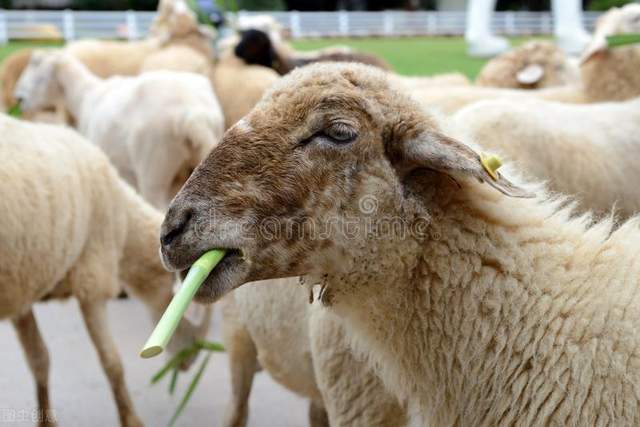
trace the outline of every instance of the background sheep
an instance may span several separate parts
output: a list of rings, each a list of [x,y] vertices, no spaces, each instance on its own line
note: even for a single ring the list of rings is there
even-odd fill
[[[474,102],[495,98],[508,99],[519,102],[529,97],[569,103],[588,103],[618,100],[627,100],[640,96],[640,75],[637,71],[640,67],[640,47],[636,45],[608,49],[605,36],[629,32],[640,32],[638,21],[640,14],[640,5],[631,4],[619,9],[613,9],[602,16],[599,20],[594,38],[584,55],[580,68],[582,84],[574,84],[531,91],[499,89],[484,87],[454,88],[425,87],[413,90],[412,95],[427,107],[436,107],[448,115]]]
[[[152,24],[150,37],[144,40],[132,41],[119,41],[88,39],[70,42],[65,46],[65,50],[86,65],[93,73],[102,78],[118,75],[136,75],[144,69],[159,69],[161,62],[165,63],[162,69],[175,69],[176,58],[171,57],[177,53],[181,59],[185,59],[184,49],[192,49],[208,58],[213,56],[212,43],[215,36],[209,30],[198,25],[195,15],[182,0],[161,1],[158,14]],[[15,105],[14,88],[29,60],[31,53],[29,48],[10,54],[3,62],[0,72],[2,87],[2,101],[4,105],[4,111]],[[50,113],[44,116],[44,121],[51,121],[62,123],[69,123],[66,113],[57,107],[52,121]],[[36,113],[24,117],[41,121],[42,116],[32,116]],[[172,50],[179,45],[183,50]],[[148,58],[150,63],[144,66]],[[166,49],[171,49],[167,52],[162,52]]]
[[[593,101],[626,100],[640,96],[640,74],[638,70],[640,66],[640,48],[637,44],[624,47],[608,48],[606,38],[611,35],[640,32],[640,4],[629,4],[621,8],[614,8],[599,18],[593,40],[584,53],[581,67],[582,79],[590,84],[585,85],[584,89],[588,98]]]
[[[211,79],[225,116],[225,129],[230,128],[249,112],[261,98],[265,92],[269,88],[279,79],[279,75],[271,69],[257,65],[248,65],[239,58],[235,56],[231,50],[222,46],[219,58],[211,74]]]
[[[565,53],[553,43],[548,41],[531,41],[517,48],[491,59],[482,69],[476,79],[476,83],[480,86],[486,86],[508,88],[533,89],[579,83],[580,76],[578,64],[569,59]]]
[[[138,189],[144,198],[159,208],[164,208],[195,167],[219,140],[223,132],[224,118],[207,78],[195,74],[164,71],[151,72],[135,77],[118,77],[102,80],[95,76],[83,65],[67,53],[39,51],[33,54],[30,64],[19,81],[16,91],[25,111],[39,110],[47,107],[51,99],[64,99],[65,108],[70,111],[81,133],[105,151],[124,178]]]
[[[306,52],[297,51],[279,37],[275,41],[271,37],[272,32],[266,32],[259,29],[250,28],[240,32],[240,38],[234,48],[234,54],[250,65],[260,65],[274,69],[281,75],[286,74],[295,68],[316,62],[357,62],[375,66],[382,69],[391,70],[390,64],[373,54],[355,51],[347,47],[331,47],[314,51]]]
[[[593,211],[600,215],[606,214],[615,209],[624,219],[640,211],[640,196],[636,184],[640,179],[640,166],[637,160],[640,155],[640,99],[621,103],[599,103],[588,105],[574,105],[534,100],[511,102],[506,100],[486,101],[473,104],[454,115],[455,126],[468,132],[469,139],[474,141],[488,151],[502,153],[509,159],[516,160],[523,171],[540,180],[547,180],[551,189],[560,193],[576,195],[581,202],[581,208]]]
[[[380,381],[364,362],[356,360],[350,350],[341,325],[333,316],[325,316],[325,312],[313,312],[308,301],[308,290],[299,286],[297,277],[246,285],[223,299],[223,336],[230,363],[232,387],[232,399],[225,416],[224,426],[246,426],[248,415],[248,401],[254,374],[260,366],[264,368],[276,381],[295,393],[310,399],[309,419],[311,425],[354,426],[405,426],[407,421],[403,410],[395,399],[385,391]]]
[[[609,221],[590,227],[588,218],[570,218],[571,212],[544,198],[527,200],[531,193],[482,165],[479,154],[443,131],[437,119],[424,113],[412,99],[390,87],[385,76],[371,68],[353,65],[315,65],[294,71],[271,90],[239,127],[231,129],[172,202],[162,227],[162,255],[165,266],[182,270],[210,247],[236,248],[243,254],[231,251],[199,290],[198,299],[211,302],[247,281],[303,274],[322,286],[321,303],[345,320],[351,343],[381,375],[386,387],[408,405],[416,420],[435,425],[563,424],[569,419],[580,425],[636,425],[640,423],[640,338],[636,326],[640,318],[640,264],[636,261],[640,235],[637,218],[612,233]],[[259,222],[276,217],[280,224],[331,224],[329,238],[319,240],[304,233],[262,233],[255,227],[229,227],[229,223]],[[404,232],[339,229],[340,220],[374,221],[394,217],[405,223]],[[194,226],[207,217],[207,231]],[[216,217],[212,222],[207,213],[215,205]],[[361,203],[365,197],[376,205]]]
[[[32,304],[44,299],[76,297],[86,325],[112,389],[122,425],[141,426],[126,388],[122,364],[115,344],[109,333],[106,315],[106,302],[120,293],[123,283],[130,294],[139,298],[147,305],[156,322],[172,296],[173,275],[164,270],[157,256],[157,235],[162,217],[121,180],[107,159],[99,150],[70,130],[55,126],[31,124],[0,115],[1,157],[9,160],[0,171],[0,187],[3,195],[0,212],[3,219],[0,231],[0,318],[12,320],[35,380],[40,414],[51,414],[48,387],[49,358],[32,311]],[[196,327],[183,320],[170,347],[175,350],[203,336],[208,328],[209,319],[207,315],[201,326]]]

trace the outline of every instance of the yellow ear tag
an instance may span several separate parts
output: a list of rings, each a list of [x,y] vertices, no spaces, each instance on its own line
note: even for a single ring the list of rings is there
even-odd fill
[[[481,163],[487,172],[494,180],[498,180],[498,175],[496,171],[502,166],[502,162],[499,156],[495,155],[489,155],[481,154],[480,157]]]

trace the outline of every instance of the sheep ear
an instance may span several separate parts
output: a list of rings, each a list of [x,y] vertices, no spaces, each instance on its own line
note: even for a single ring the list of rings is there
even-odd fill
[[[469,177],[476,178],[481,182],[485,182],[502,193],[510,197],[528,198],[535,197],[533,194],[515,185],[505,178],[496,170],[500,163],[491,165],[491,161],[487,162],[481,156],[468,146],[454,139],[436,132],[428,132],[418,138],[412,139],[404,143],[401,156],[404,172],[419,168],[428,168],[448,175],[452,177]]]
[[[526,85],[532,85],[537,83],[543,78],[544,74],[544,69],[541,65],[537,64],[530,64],[517,72],[516,77],[517,81],[521,84]]]
[[[608,48],[606,37],[602,36],[596,36],[592,41],[586,48],[581,56],[580,60],[580,64],[583,64],[587,62],[591,59],[595,57],[599,54],[606,52]]]

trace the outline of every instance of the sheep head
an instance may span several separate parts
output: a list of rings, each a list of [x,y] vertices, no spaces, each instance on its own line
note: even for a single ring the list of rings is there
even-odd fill
[[[15,87],[14,94],[16,101],[20,103],[22,110],[26,113],[42,110],[56,106],[55,102],[61,97],[62,91],[56,77],[56,73],[59,65],[64,55],[62,52],[56,51],[35,50],[31,55],[29,62],[27,66],[22,73]]]
[[[476,80],[477,85],[486,86],[511,88],[534,89],[562,85],[578,81],[579,77],[577,66],[573,64],[561,49],[551,42],[543,41],[532,41],[492,59],[482,69]]]
[[[582,55],[581,62],[584,63],[601,54],[606,53],[608,49],[607,38],[609,36],[619,34],[636,33],[640,33],[640,4],[634,4],[632,3],[620,8],[612,8],[598,19],[595,32],[591,42],[587,47]],[[617,49],[637,49],[636,45]]]
[[[174,38],[184,37],[193,32],[200,32],[200,28],[198,24],[198,20],[196,15],[184,0],[162,0],[159,4],[158,9],[158,13],[152,24],[151,30],[151,34],[164,39],[168,41]]]
[[[428,214],[430,198],[413,187],[421,172],[436,177],[430,182],[459,182],[462,187],[469,179],[484,181],[507,195],[519,197],[528,195],[499,175],[494,180],[482,165],[479,155],[469,147],[443,134],[435,120],[423,112],[414,101],[390,87],[385,74],[369,66],[350,64],[315,64],[297,70],[275,85],[251,113],[228,131],[222,141],[198,167],[171,204],[161,230],[161,256],[166,267],[173,270],[187,269],[202,253],[212,248],[224,248],[229,251],[198,292],[199,301],[213,301],[232,289],[248,281],[316,273],[335,268],[356,248],[366,248],[380,243],[363,228],[353,231],[349,224],[380,218],[398,218],[406,222],[424,221]]]

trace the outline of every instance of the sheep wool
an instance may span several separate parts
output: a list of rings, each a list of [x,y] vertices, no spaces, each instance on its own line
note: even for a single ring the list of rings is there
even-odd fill
[[[635,183],[640,182],[640,166],[636,160],[640,154],[640,99],[618,103],[598,103],[586,105],[575,105],[537,100],[514,102],[506,100],[482,101],[464,108],[454,115],[455,128],[464,129],[468,139],[474,141],[487,151],[500,153],[507,159],[515,161],[522,170],[539,180],[545,180],[553,191],[576,196],[582,210],[591,211],[600,216],[615,212],[623,218],[628,218],[640,210],[640,196]]]

